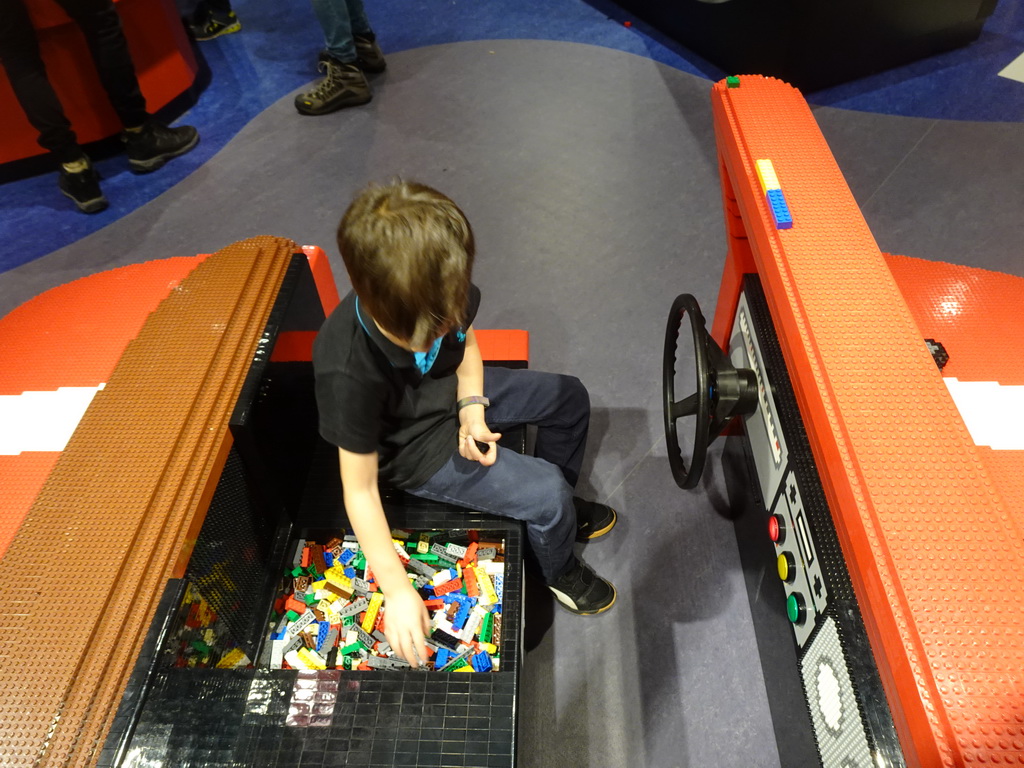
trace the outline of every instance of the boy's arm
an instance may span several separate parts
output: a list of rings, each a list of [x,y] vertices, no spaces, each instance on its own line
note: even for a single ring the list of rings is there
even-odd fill
[[[487,426],[485,419],[485,407],[481,404],[472,404],[461,408],[458,414],[460,422],[459,437],[459,453],[465,458],[479,462],[486,467],[492,465],[497,457],[497,441],[501,437],[500,433],[492,433]],[[483,362],[473,327],[467,329],[464,358],[457,370],[458,386],[456,399],[461,400],[466,397],[483,395]],[[489,448],[485,454],[476,446],[476,441],[489,444]]]
[[[392,537],[382,506],[377,483],[378,463],[377,453],[363,454],[354,453],[339,448],[340,466],[345,506],[349,520],[376,581],[386,598],[384,633],[392,648],[415,668],[419,661],[426,659],[425,636],[429,633],[430,620],[422,599],[410,583],[404,567],[394,548]]]

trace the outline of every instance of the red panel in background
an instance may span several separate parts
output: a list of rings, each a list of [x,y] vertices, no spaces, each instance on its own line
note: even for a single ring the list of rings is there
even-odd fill
[[[85,144],[117,134],[123,129],[100,82],[84,39],[79,29],[52,0],[32,0],[28,4],[40,41],[40,48],[49,78],[81,143]],[[173,0],[115,0],[143,94],[150,112],[156,112],[191,87],[199,69]],[[36,142],[37,132],[29,123],[13,93],[4,69],[0,70],[0,164],[42,154],[44,150]]]

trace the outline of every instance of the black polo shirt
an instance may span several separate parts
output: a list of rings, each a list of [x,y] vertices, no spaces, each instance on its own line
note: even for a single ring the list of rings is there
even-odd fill
[[[465,329],[452,330],[443,338],[437,356],[425,376],[417,368],[414,354],[387,340],[351,291],[324,322],[314,343],[313,354],[320,433],[328,442],[353,453],[379,453],[379,479],[398,488],[413,488],[423,484],[445,463],[457,447],[458,417],[456,412],[457,370],[465,354]],[[472,284],[466,314],[466,328],[473,322],[479,305],[480,291]]]

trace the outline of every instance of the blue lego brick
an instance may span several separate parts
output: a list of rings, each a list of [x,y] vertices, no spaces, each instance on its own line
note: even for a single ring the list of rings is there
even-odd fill
[[[326,566],[329,568],[333,566],[334,557],[332,553],[326,550],[323,554]]]
[[[441,669],[446,665],[454,655],[451,651],[446,648],[439,648],[436,653],[435,658],[435,669]]]
[[[782,190],[768,190],[766,194],[766,198],[774,220],[777,229],[787,229],[793,227],[793,220]]]
[[[453,628],[457,630],[461,630],[469,616],[471,608],[468,601],[460,601],[458,609],[452,621]]]
[[[356,579],[356,570],[351,567],[347,567],[343,569],[344,575],[350,579]]]
[[[492,670],[493,664],[490,655],[485,651],[482,651],[471,658],[471,664],[474,670],[478,672],[488,672]]]
[[[354,559],[356,555],[355,551],[351,549],[345,549],[339,557],[338,560],[342,565],[346,565]]]
[[[325,621],[321,622],[318,622],[319,625],[316,650],[320,651],[330,631],[330,624]]]

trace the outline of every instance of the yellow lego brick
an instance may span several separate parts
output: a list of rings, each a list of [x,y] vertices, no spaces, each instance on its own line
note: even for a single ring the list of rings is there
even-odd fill
[[[477,579],[478,588],[480,592],[479,605],[492,605],[498,602],[497,595],[492,582],[486,571],[480,567],[474,567],[474,571],[476,575]]]
[[[418,539],[417,546],[417,553],[422,554],[428,553],[430,549],[430,537],[425,533],[421,533]]]
[[[326,578],[311,583],[308,590],[315,592],[324,589],[327,583],[328,583]]]
[[[781,188],[771,160],[769,159],[760,159],[756,161],[756,170],[757,174],[763,194],[766,194],[768,190],[776,189],[781,190]]]
[[[467,665],[455,669],[454,672],[470,672],[468,673],[474,672],[473,666]]]
[[[308,668],[321,670],[326,669],[326,660],[316,652],[308,648],[303,647],[297,650],[297,655]]]
[[[384,599],[383,594],[379,591],[373,593],[363,621],[361,626],[365,632],[372,632],[374,627],[378,612]]]
[[[351,593],[352,585],[351,581],[344,573],[344,569],[338,566],[332,566],[324,575],[328,582]]]
[[[220,669],[227,669],[248,666],[249,660],[245,653],[240,648],[235,648],[225,654],[217,664],[216,667]]]
[[[483,650],[487,651],[488,654],[492,656],[497,653],[497,646],[493,644],[484,642],[478,642],[478,646]]]

